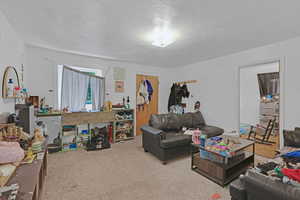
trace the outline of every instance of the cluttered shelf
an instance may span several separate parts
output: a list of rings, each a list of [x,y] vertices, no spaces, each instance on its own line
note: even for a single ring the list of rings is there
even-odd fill
[[[34,161],[30,164],[24,164],[20,166],[16,169],[15,173],[8,182],[7,185],[11,185],[16,184],[19,186],[18,194],[16,198],[16,200],[36,200],[41,199],[42,192],[44,187],[45,180],[47,173],[47,150],[48,149],[44,148],[43,152],[41,152],[35,161]]]
[[[116,139],[116,142],[126,141],[127,140],[131,140],[135,138],[133,137],[126,137],[128,138],[124,138]]]
[[[117,122],[121,122],[134,121],[134,119],[125,119],[121,120],[114,120]]]
[[[116,119],[114,123],[114,132],[113,136],[114,138],[114,142],[119,142],[133,139],[134,137],[134,129],[135,125],[134,120],[134,110],[128,109],[126,110],[119,110],[115,115],[115,119]]]
[[[129,128],[121,128],[116,130],[116,132],[129,132],[133,130],[133,128],[131,127]]]
[[[16,124],[14,123],[4,123],[6,124],[1,123],[0,125],[0,129],[1,129],[13,126]]]
[[[41,196],[47,170],[47,140],[42,135],[38,128],[35,130],[34,137],[31,137],[20,128],[13,125],[10,125],[1,129],[0,134],[0,183],[1,186],[0,191],[0,196],[6,199],[39,200]]]
[[[59,137],[58,137],[60,141],[56,141],[57,147],[56,151],[65,151],[81,149],[94,150],[98,150],[108,148],[110,148],[110,143],[114,143],[128,140],[134,138],[134,109],[119,109],[117,110],[113,110],[110,112],[89,112],[67,113],[62,113],[61,125],[61,129]]]

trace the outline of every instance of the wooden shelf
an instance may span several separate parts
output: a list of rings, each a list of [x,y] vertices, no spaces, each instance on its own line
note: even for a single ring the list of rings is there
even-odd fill
[[[135,111],[134,109],[123,109],[121,110],[114,110],[115,114],[115,115],[119,113],[122,115],[124,115],[120,113],[124,113],[127,116],[131,115],[130,118],[131,119],[121,119],[119,120],[115,119],[113,125],[113,143],[123,141],[130,140],[134,138],[134,133],[135,127],[134,129],[135,123],[134,119]],[[123,123],[122,122],[126,123],[127,122],[131,124],[131,127],[129,128],[124,128],[124,129],[116,125],[119,123]],[[125,133],[126,134],[128,138],[124,139],[121,139],[116,136],[121,133]]]
[[[133,128],[128,128],[124,129],[116,129],[116,132],[127,132],[132,131]]]
[[[130,121],[134,121],[134,119],[124,119],[122,120],[115,120],[115,122],[123,122]]]
[[[2,97],[5,99],[25,99],[27,97],[22,97],[12,96],[8,96],[6,97]]]
[[[15,123],[8,123],[6,124],[0,124],[0,129],[7,128],[8,127],[15,126]]]
[[[114,109],[113,107],[112,111],[116,112],[121,111],[128,111],[126,112],[130,111],[134,111],[134,109]]]
[[[124,139],[116,139],[115,142],[119,142],[123,141],[130,140],[134,139],[134,137],[128,137]]]

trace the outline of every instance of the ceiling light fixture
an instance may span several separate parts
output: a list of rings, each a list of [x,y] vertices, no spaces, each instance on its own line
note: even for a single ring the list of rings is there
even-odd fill
[[[175,41],[177,37],[177,33],[169,28],[170,27],[170,23],[171,22],[159,19],[157,19],[155,25],[156,23],[154,30],[150,33],[149,38],[149,39],[154,46],[161,47],[163,48],[175,42]]]
[[[157,27],[156,27],[153,32],[152,35],[152,45],[160,47],[165,47],[175,42],[175,33],[171,31],[171,30],[166,27],[161,27],[163,28]]]

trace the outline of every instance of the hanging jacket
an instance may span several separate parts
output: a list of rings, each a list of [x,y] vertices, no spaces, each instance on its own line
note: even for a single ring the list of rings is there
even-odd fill
[[[190,92],[189,92],[186,84],[185,84],[182,86],[181,86],[178,84],[173,84],[171,88],[171,90],[168,103],[168,110],[170,113],[170,107],[174,105],[181,105],[182,103],[182,98],[188,98],[190,96]]]
[[[148,85],[146,83],[145,79],[143,82],[144,87],[143,96],[145,100],[145,103],[148,104],[149,104],[149,100]]]
[[[145,84],[147,85],[148,99],[149,103],[151,100],[151,98],[153,94],[153,90],[154,91],[150,81],[149,80],[145,80]]]
[[[183,98],[188,98],[190,96],[190,92],[189,92],[186,84],[185,84],[181,87],[180,96],[181,94]]]
[[[168,112],[170,112],[170,107],[173,105],[175,105],[175,84],[173,84],[171,88],[171,89],[168,101]]]
[[[181,104],[182,98],[180,95],[178,95],[179,92],[181,87],[179,87],[181,86],[177,84],[173,84],[171,88],[171,91],[169,96],[168,105],[168,110],[170,113],[170,107],[174,105],[178,105]]]
[[[138,93],[137,98],[137,105],[142,105],[146,103],[146,98],[148,98],[148,94],[147,89],[144,83],[144,81],[142,81],[139,85]]]

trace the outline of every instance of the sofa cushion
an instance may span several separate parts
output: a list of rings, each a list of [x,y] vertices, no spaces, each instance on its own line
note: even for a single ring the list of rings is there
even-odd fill
[[[224,130],[220,128],[213,126],[205,126],[200,129],[201,130],[203,134],[207,135],[208,138],[220,135],[224,133]]]
[[[283,133],[284,136],[284,140],[285,146],[295,147],[300,148],[300,132],[299,128],[296,128],[295,131],[286,131],[286,129]]]
[[[167,129],[167,123],[168,118],[167,115],[169,114],[153,114],[150,116],[149,125],[152,126],[154,128],[158,129],[163,130]]]
[[[191,141],[191,136],[187,135],[176,135],[176,133],[167,133],[167,135],[166,139],[162,140],[161,141],[161,145],[160,143],[161,148],[167,149],[170,148],[175,148],[179,146],[181,146],[190,145]]]
[[[155,114],[151,115],[149,122],[149,125],[153,127],[154,128],[159,129],[165,131],[172,131],[172,130],[176,131],[180,130],[181,126],[180,120],[178,115],[173,113],[168,113],[170,114]]]
[[[246,191],[245,187],[244,186],[241,181],[241,177],[240,179],[237,179],[230,184],[229,192],[230,192],[231,197],[237,200],[247,200]]]
[[[184,135],[184,132],[182,131],[169,131],[165,132],[161,135],[163,135],[163,139],[169,139],[175,137]]]
[[[300,127],[295,127],[295,131],[298,132],[300,132]]]
[[[181,121],[179,115],[174,113],[169,113],[168,115],[167,130],[165,131],[178,131],[180,130],[182,125],[181,126]]]
[[[199,111],[198,111],[194,113],[186,113],[181,116],[181,122],[182,126],[189,128],[200,128],[206,125],[205,121],[201,112]]]
[[[200,128],[205,126],[206,124],[202,114],[200,111],[196,111],[198,112],[193,113],[192,120],[193,128]]]
[[[182,126],[183,126],[187,128],[194,128],[193,125],[193,113],[186,113],[182,115],[181,118],[181,122]]]

